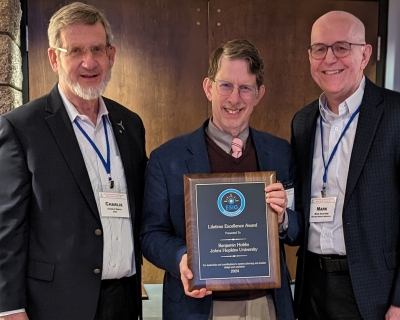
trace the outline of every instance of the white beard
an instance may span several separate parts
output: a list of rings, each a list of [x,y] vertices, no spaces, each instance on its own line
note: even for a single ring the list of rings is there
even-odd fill
[[[111,78],[111,68],[108,69],[107,75],[105,79],[96,87],[91,87],[85,88],[80,85],[78,81],[74,83],[64,70],[60,63],[58,63],[58,71],[59,75],[62,79],[70,88],[77,96],[85,100],[93,100],[99,98],[103,94],[105,90],[107,85]]]

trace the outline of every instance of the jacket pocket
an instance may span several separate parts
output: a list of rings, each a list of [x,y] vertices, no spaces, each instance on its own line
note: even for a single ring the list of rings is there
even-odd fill
[[[181,279],[176,278],[167,273],[166,274],[166,275],[164,283],[164,292],[168,297],[171,300],[177,303],[181,300],[184,294],[183,288],[182,284]]]
[[[54,275],[55,265],[38,261],[30,259],[29,258],[27,272],[27,276],[34,279],[46,281],[53,281]]]

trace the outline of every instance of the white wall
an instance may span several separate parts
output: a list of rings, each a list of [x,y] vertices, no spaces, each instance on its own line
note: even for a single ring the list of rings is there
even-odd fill
[[[388,30],[388,36],[387,57],[386,66],[385,83],[385,87],[400,92],[400,0],[389,0]]]

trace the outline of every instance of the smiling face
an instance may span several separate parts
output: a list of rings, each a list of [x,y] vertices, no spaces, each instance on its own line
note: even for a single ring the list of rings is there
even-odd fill
[[[265,88],[262,84],[258,90],[258,94],[253,98],[249,100],[243,100],[240,96],[237,87],[245,85],[257,88],[256,75],[249,73],[247,61],[239,59],[230,60],[222,56],[219,69],[216,75],[215,79],[226,81],[231,83],[236,87],[230,95],[226,96],[220,95],[217,90],[215,82],[208,78],[203,81],[203,87],[207,97],[212,102],[212,121],[219,129],[235,137],[248,126],[250,116],[254,108],[265,93]]]
[[[114,63],[115,51],[114,47],[108,50],[108,55],[105,54],[99,57],[95,57],[89,49],[90,47],[106,45],[106,35],[105,30],[102,24],[99,22],[93,25],[79,24],[66,27],[60,31],[61,46],[69,51],[74,48],[83,48],[88,49],[86,53],[83,57],[79,58],[72,57],[61,51],[57,56],[56,49],[50,47],[48,52],[51,65],[54,71],[59,73],[59,83],[66,97],[71,101],[78,99],[89,100],[95,100],[103,93],[111,76],[111,69]]]
[[[328,105],[334,113],[338,105],[354,93],[357,89],[361,81],[363,75],[363,71],[368,63],[372,49],[370,45],[364,46],[351,46],[351,50],[348,56],[343,58],[337,58],[329,47],[325,58],[320,60],[316,60],[309,55],[311,74],[314,80],[324,92],[327,95]],[[353,43],[365,43],[365,30],[362,22],[352,15],[346,12],[334,11],[326,14],[320,18],[314,23],[311,34],[311,45],[316,44],[324,44],[329,46],[339,41]]]

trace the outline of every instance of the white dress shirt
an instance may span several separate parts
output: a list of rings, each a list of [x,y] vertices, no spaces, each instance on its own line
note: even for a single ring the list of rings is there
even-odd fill
[[[333,254],[346,255],[346,249],[344,240],[342,214],[350,161],[358,120],[359,114],[357,114],[351,123],[345,134],[339,143],[337,151],[327,169],[326,194],[327,197],[336,197],[336,204],[334,212],[333,221],[329,222],[311,222],[310,225],[308,241],[308,250],[318,254]],[[326,97],[324,93],[320,96],[319,103],[320,115],[317,120],[314,149],[312,175],[311,198],[320,198],[323,185],[324,163],[323,165],[320,120],[322,116],[323,138],[323,146],[325,163],[327,164],[332,151],[349,120],[353,114],[361,104],[364,92],[365,82],[364,76],[357,90],[352,95],[339,105],[339,116],[328,109]]]
[[[127,190],[124,170],[115,138],[103,99],[99,97],[99,111],[96,125],[94,125],[88,117],[84,115],[80,115],[71,102],[67,100],[59,85],[58,88],[72,124],[80,148],[83,156],[98,208],[100,214],[99,192],[105,191],[110,192],[124,193],[127,194]],[[101,222],[103,227],[104,248],[103,251],[103,260],[102,279],[116,279],[132,275],[136,273],[133,242],[133,232],[130,218],[102,217],[100,213]],[[102,117],[106,116],[107,131],[110,147],[111,176],[115,184],[113,189],[108,188],[109,182],[107,172],[101,160],[93,147],[77,126],[72,122],[76,119],[98,148],[104,159],[108,158],[107,157],[105,132]]]

